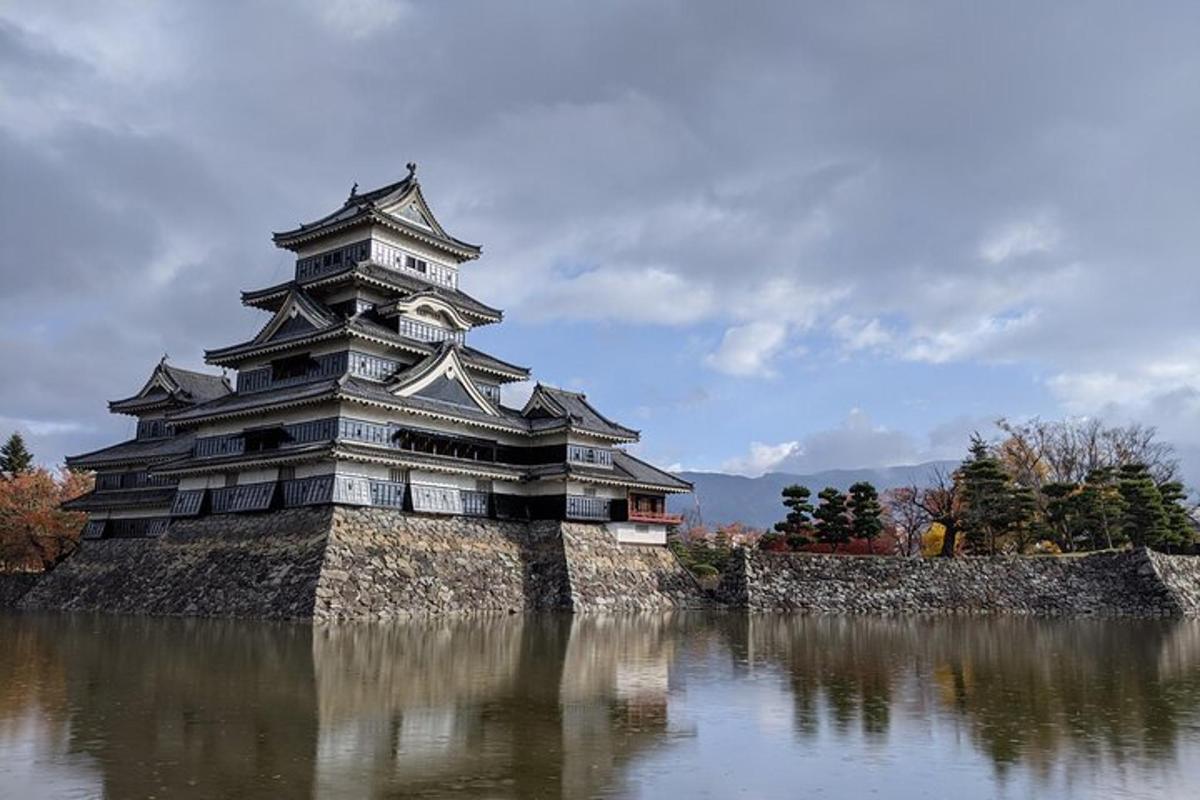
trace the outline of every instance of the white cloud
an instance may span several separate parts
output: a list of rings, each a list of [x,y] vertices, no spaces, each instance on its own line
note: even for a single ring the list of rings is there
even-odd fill
[[[1060,241],[1061,233],[1048,214],[1044,213],[1036,218],[1009,223],[994,229],[984,238],[979,247],[979,257],[992,264],[999,264],[1009,260],[1037,253],[1045,253],[1053,251]]]
[[[886,329],[877,317],[867,321],[847,316],[841,316],[832,325],[832,332],[840,338],[846,348],[852,351],[881,349],[893,343],[894,339],[893,333]]]
[[[721,467],[723,471],[755,477],[772,470],[789,457],[795,454],[801,446],[797,440],[773,444],[768,444],[760,442],[751,442],[748,454],[726,460]]]
[[[357,39],[386,32],[390,28],[408,12],[408,4],[399,0],[318,0],[314,7],[320,18],[332,29],[352,38]]]
[[[779,352],[785,341],[787,330],[783,324],[771,322],[754,322],[727,329],[717,350],[705,357],[705,361],[711,368],[730,375],[748,377],[770,377],[775,374],[770,364],[771,358]]]
[[[714,306],[713,293],[709,288],[659,268],[631,269],[608,268],[589,271],[575,277],[554,279],[533,288],[523,304],[527,317],[544,320],[560,319],[615,320],[638,323],[679,325],[697,322],[710,314]]]

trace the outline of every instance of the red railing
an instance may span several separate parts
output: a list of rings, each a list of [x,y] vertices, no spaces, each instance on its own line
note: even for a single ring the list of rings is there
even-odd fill
[[[682,523],[683,516],[679,514],[672,514],[661,511],[652,511],[638,510],[634,508],[630,508],[628,515],[628,521],[633,522],[674,525]]]

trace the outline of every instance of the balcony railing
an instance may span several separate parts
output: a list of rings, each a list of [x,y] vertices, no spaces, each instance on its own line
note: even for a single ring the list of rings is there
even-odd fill
[[[611,500],[592,496],[566,495],[566,515],[567,519],[609,521],[611,517]]]
[[[486,517],[490,515],[490,493],[486,492],[470,490],[459,490],[462,497],[462,514],[469,516],[473,516]]]
[[[673,514],[662,511],[653,511],[639,510],[631,508],[628,513],[628,521],[642,523],[674,525],[681,524],[683,520],[682,514]]]

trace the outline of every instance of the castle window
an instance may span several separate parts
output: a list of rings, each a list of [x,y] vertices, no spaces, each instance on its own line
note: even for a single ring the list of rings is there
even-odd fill
[[[407,258],[405,264],[407,268],[423,274],[427,272],[428,268],[428,264],[425,260],[419,259],[410,255],[405,257]]]
[[[319,365],[308,353],[275,360],[271,362],[272,380],[279,381],[306,376],[313,367]]]

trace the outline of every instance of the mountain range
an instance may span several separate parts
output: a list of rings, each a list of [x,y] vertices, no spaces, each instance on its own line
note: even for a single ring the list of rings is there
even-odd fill
[[[684,513],[710,527],[737,521],[759,530],[769,528],[784,517],[780,491],[788,485],[799,484],[810,488],[815,499],[818,492],[829,485],[845,492],[854,482],[869,481],[881,492],[896,487],[928,484],[932,473],[938,468],[952,469],[958,466],[957,461],[932,461],[919,464],[879,468],[827,470],[810,474],[796,474],[773,472],[754,477],[714,472],[682,472],[677,474],[694,484],[694,494],[673,496],[668,499],[668,511]]]

